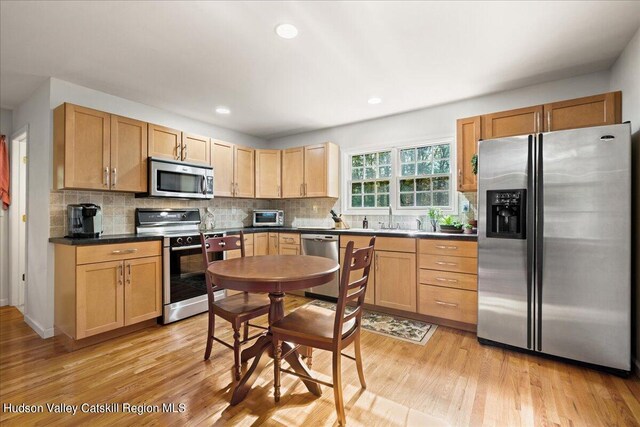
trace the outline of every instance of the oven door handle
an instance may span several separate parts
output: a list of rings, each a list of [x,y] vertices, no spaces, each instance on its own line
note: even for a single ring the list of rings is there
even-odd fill
[[[183,251],[193,249],[197,249],[201,248],[201,245],[192,245],[188,246],[172,247],[169,249],[173,252],[174,251]]]

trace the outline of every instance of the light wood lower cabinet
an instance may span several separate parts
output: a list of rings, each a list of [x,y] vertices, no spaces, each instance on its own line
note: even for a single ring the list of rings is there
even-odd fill
[[[254,236],[254,256],[269,255],[269,233],[255,233]]]
[[[375,305],[412,312],[416,312],[416,257],[415,253],[394,252],[376,250],[374,259],[375,265]]]
[[[160,241],[109,245],[83,246],[55,245],[55,326],[57,331],[65,334],[73,340],[79,340],[159,317],[162,309],[162,246]],[[92,251],[97,255],[87,256]],[[148,255],[135,257],[135,254]]]
[[[268,255],[275,255],[279,254],[279,234],[275,232],[271,232],[269,233],[268,234]]]
[[[419,297],[418,312],[422,314],[469,324],[477,324],[477,292],[473,291],[421,284],[419,287]]]
[[[296,233],[279,233],[278,246],[278,253],[281,255],[300,255],[301,252],[300,247],[300,234]]]

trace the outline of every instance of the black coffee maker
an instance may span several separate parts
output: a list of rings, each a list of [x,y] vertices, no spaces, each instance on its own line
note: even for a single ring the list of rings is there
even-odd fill
[[[83,203],[81,204],[71,204],[67,206],[68,226],[68,237],[99,237],[103,231],[101,206],[90,203]]]
[[[487,191],[487,199],[488,203],[487,208],[487,237],[514,239],[526,239],[526,189],[517,189],[515,190],[493,190]]]

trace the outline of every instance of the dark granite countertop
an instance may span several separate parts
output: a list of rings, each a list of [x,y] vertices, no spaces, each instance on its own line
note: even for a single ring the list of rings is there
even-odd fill
[[[333,229],[304,227],[300,228],[286,227],[234,227],[230,228],[220,228],[207,231],[212,232],[225,232],[230,234],[237,233],[242,230],[245,233],[274,232],[288,232],[311,233],[338,235],[375,235],[379,237],[403,237],[429,239],[437,239],[471,241],[477,241],[477,234],[461,234],[437,233],[414,230],[385,230],[363,229]],[[106,235],[96,238],[74,238],[66,237],[50,238],[49,242],[56,244],[75,245],[89,245],[123,243],[138,241],[144,241],[161,240],[163,236],[155,235],[140,235],[131,233],[129,234]]]

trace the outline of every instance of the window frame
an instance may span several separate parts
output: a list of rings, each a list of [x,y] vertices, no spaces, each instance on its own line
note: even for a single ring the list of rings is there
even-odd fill
[[[457,166],[457,147],[453,136],[446,136],[437,138],[421,138],[390,144],[377,144],[361,149],[343,149],[341,157],[341,201],[342,213],[348,215],[387,215],[389,207],[368,207],[354,208],[350,206],[351,196],[351,156],[369,154],[384,151],[391,151],[391,165],[390,190],[389,194],[391,207],[395,215],[416,216],[425,216],[429,207],[400,207],[399,198],[400,198],[399,181],[404,177],[400,177],[400,150],[408,148],[414,148],[432,145],[449,144],[450,148],[450,206],[446,208],[440,208],[444,215],[458,215],[458,207],[457,175],[455,171]]]

